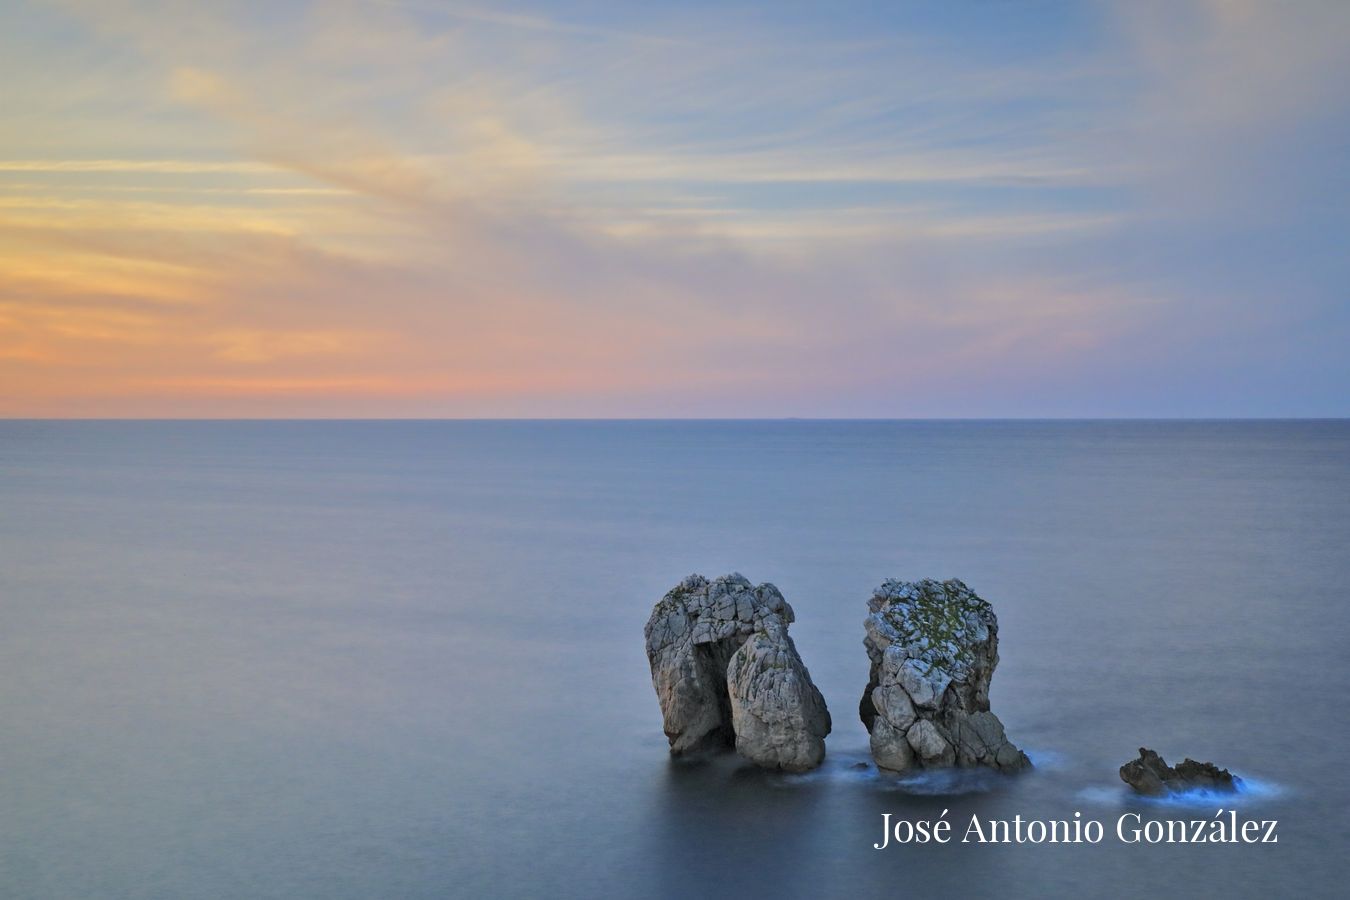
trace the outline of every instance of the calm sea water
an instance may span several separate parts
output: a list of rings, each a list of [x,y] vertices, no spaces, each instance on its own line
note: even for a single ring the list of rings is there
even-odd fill
[[[0,893],[11,897],[894,896],[899,894],[1343,896],[1350,874],[1350,777],[1350,422],[320,422],[76,423],[0,422]],[[779,585],[798,613],[793,636],[835,717],[824,768],[804,777],[766,775],[726,757],[697,765],[670,761],[643,650],[642,627],[654,602],[685,574],[733,572]],[[1039,767],[1027,777],[895,780],[861,768],[868,741],[854,711],[868,672],[861,626],[870,589],[886,577],[960,577],[995,605],[1002,627],[993,708]],[[970,818],[1115,818],[1132,809],[1149,818],[1210,816],[1221,806],[1280,823],[1276,845],[966,845],[874,849],[884,811],[906,819],[947,814],[960,832]],[[1256,788],[1238,800],[1169,808],[1130,801],[1114,771],[1142,745],[1228,765]]]

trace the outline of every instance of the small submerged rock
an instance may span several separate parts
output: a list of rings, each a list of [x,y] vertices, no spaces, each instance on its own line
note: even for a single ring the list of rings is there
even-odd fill
[[[1237,792],[1242,786],[1241,779],[1209,762],[1198,762],[1188,758],[1174,768],[1169,766],[1159,754],[1149,749],[1140,747],[1139,758],[1128,762],[1120,767],[1119,772],[1121,779],[1139,793],[1148,796],[1158,797],[1198,790],[1225,792]]]
[[[690,575],[655,605],[645,628],[646,648],[672,756],[733,745],[740,754],[763,768],[800,772],[818,767],[825,756],[824,737],[831,731],[831,721],[824,699],[812,681],[787,631],[794,612],[775,586],[766,583],[756,586],[737,572],[711,581],[699,575]]]
[[[939,581],[928,579],[917,582],[885,581],[870,599],[864,642],[870,661],[869,681],[859,705],[860,717],[870,733],[873,757],[879,767],[895,771],[924,768],[985,766],[1009,773],[1031,767],[1027,756],[1007,739],[1002,723],[990,710],[989,687],[998,659],[998,623],[991,606],[958,580]]]

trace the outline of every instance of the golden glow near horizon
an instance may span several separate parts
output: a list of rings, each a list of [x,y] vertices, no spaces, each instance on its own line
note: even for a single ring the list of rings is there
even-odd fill
[[[1339,155],[1326,136],[1345,123],[1345,6],[1252,3],[1119,4],[1064,17],[979,21],[923,5],[884,21],[826,10],[775,17],[756,7],[572,8],[565,4],[480,8],[447,2],[175,3],[74,1],[7,5],[0,24],[0,416],[398,416],[1231,414],[1345,412],[1343,273],[1323,235],[1344,221]]]

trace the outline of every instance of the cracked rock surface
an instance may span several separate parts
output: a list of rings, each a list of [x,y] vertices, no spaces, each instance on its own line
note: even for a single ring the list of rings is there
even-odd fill
[[[1027,756],[1007,739],[1003,725],[990,710],[989,687],[998,659],[998,623],[991,606],[958,580],[939,581],[928,579],[917,582],[885,581],[869,600],[864,642],[870,661],[869,681],[859,706],[860,717],[869,731],[872,754],[879,767],[899,772],[918,767],[985,766],[1012,773],[1030,767]]]
[[[788,625],[795,619],[791,608],[776,587],[767,583],[756,586],[738,572],[711,581],[697,574],[686,578],[655,605],[645,628],[647,656],[673,756],[729,746],[761,767],[797,772],[816,768],[825,756],[824,738],[832,727],[826,705],[788,634]]]
[[[1169,766],[1159,754],[1149,749],[1140,747],[1139,758],[1128,762],[1119,769],[1120,777],[1137,792],[1149,796],[1163,796],[1195,790],[1205,790],[1225,792],[1237,792],[1241,787],[1241,779],[1209,762],[1198,762],[1188,758],[1174,768]]]

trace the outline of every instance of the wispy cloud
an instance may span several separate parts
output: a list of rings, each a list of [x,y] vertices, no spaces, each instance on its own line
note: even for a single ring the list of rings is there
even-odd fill
[[[427,13],[468,22],[556,35],[596,37],[641,43],[680,46],[693,46],[691,42],[664,36],[646,34],[599,26],[582,24],[535,15],[499,11],[452,3],[415,2],[415,0],[366,0],[371,3],[403,10]]]
[[[1091,387],[1160,366],[1181,376],[1303,315],[1325,315],[1336,271],[1288,242],[1283,252],[1323,267],[1295,282],[1286,318],[1237,314],[1261,303],[1252,254],[1230,211],[1254,191],[1271,195],[1335,164],[1320,137],[1344,121],[1345,103],[1329,88],[1347,68],[1334,49],[1347,17],[1331,4],[1288,16],[1262,4],[1129,4],[1072,22],[1073,39],[1053,40],[1055,21],[1009,21],[976,36],[957,18],[936,29],[818,15],[805,22],[729,8],[676,15],[631,9],[622,18],[562,7],[483,8],[423,0],[254,6],[63,0],[55,5],[110,77],[56,68],[41,86],[17,68],[11,81],[49,98],[47,114],[33,101],[0,169],[0,413],[216,412],[234,414],[943,414],[1091,411]],[[78,114],[106,129],[57,143],[41,137]],[[1271,167],[1298,157],[1301,174]],[[1004,41],[999,28],[1030,29]]]
[[[156,173],[179,174],[224,173],[243,174],[264,174],[275,171],[275,167],[264,163],[244,161],[212,162],[177,160],[80,159],[79,159],[61,160],[0,160],[0,172],[85,173]]]

